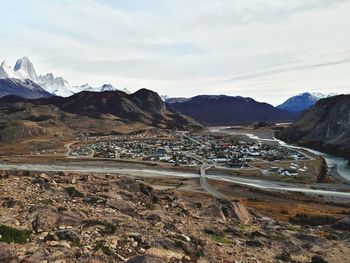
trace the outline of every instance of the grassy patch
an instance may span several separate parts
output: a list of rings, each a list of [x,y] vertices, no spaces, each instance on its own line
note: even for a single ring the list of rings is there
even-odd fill
[[[115,233],[117,229],[117,226],[111,223],[97,220],[86,220],[83,222],[86,227],[93,226],[97,225],[104,226],[104,229],[99,231],[101,234],[105,234],[110,235]]]
[[[13,243],[11,242],[18,243],[25,243],[29,237],[30,235],[30,231],[28,230],[21,230],[17,229],[4,225],[0,225],[0,234],[1,236],[0,241],[2,241],[8,243]]]
[[[231,244],[231,241],[221,236],[215,235],[210,238],[215,242],[222,244]]]
[[[68,187],[64,189],[67,194],[72,198],[77,197],[84,197],[84,194],[81,192],[80,192],[73,187]]]

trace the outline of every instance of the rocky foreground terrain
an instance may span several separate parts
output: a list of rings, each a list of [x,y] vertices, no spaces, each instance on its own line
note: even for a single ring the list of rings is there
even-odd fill
[[[291,222],[280,222],[264,216],[234,200],[215,199],[205,194],[162,190],[157,190],[138,180],[124,176],[53,173],[43,174],[24,171],[0,172],[0,262],[163,262],[348,262],[350,254],[350,218],[345,215],[343,219],[320,216],[316,218],[300,215],[290,219]]]

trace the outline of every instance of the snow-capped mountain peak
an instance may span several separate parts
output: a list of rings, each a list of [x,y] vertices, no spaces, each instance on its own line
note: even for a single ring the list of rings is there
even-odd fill
[[[12,68],[8,65],[6,61],[4,61],[1,63],[0,70],[0,79],[11,78],[15,77],[14,76]]]
[[[28,79],[26,78],[33,80],[31,81],[37,82],[37,75],[33,65],[31,61],[25,56],[20,59],[18,59],[13,70],[22,76],[23,78]]]
[[[74,88],[70,86],[68,82],[61,77],[55,77],[52,73],[48,73],[45,75],[39,75],[38,78],[38,83],[46,90],[52,94],[59,96],[66,97],[70,96],[77,92]]]
[[[337,95],[333,93],[329,94],[325,94],[318,92],[305,92],[300,94],[299,94],[288,99],[282,104],[278,106],[277,107],[277,108],[291,112],[301,112],[311,107],[319,100],[323,98],[331,97]]]
[[[110,84],[103,84],[101,88],[100,87],[100,91],[103,91],[101,92],[106,91],[113,91],[118,90]]]

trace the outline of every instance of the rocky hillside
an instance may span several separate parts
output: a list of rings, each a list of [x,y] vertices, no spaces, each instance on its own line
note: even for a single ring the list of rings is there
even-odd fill
[[[215,96],[209,96],[203,95],[201,96],[197,96],[189,99],[173,100],[169,100],[166,102],[169,108],[177,112],[187,115],[200,122],[207,125],[225,125],[245,123],[250,123],[264,121],[269,121],[273,122],[278,121],[286,121],[294,119],[295,114],[278,109],[267,103],[260,103],[250,98],[223,96],[225,95]]]
[[[161,128],[183,128],[199,127],[199,124],[187,117],[182,115],[173,113],[169,111],[158,94],[152,91],[146,89],[142,89],[132,94],[128,94],[122,91],[115,91],[93,92],[84,91],[66,98],[53,96],[48,98],[44,98],[36,100],[24,100],[20,98],[16,99],[12,97],[0,100],[0,103],[8,102],[14,100],[18,102],[22,101],[29,102],[37,106],[46,105],[52,105],[57,107],[64,112],[75,114],[81,116],[85,116],[93,118],[109,118],[116,119],[125,123],[140,122],[146,125]]]
[[[0,98],[6,96],[10,95],[14,95],[25,98],[32,99],[40,98],[45,97],[51,96],[51,94],[46,91],[34,82],[30,80],[9,79],[1,79],[0,77]]]
[[[348,237],[349,218],[345,218],[340,220],[326,217],[313,220],[302,214],[292,219],[292,223],[281,222],[262,216],[238,202],[224,199],[218,200],[204,194],[193,195],[169,190],[156,190],[144,183],[128,177],[112,175],[51,173],[43,174],[22,171],[10,172],[0,171],[1,190],[0,195],[0,262],[79,262],[98,263],[127,262],[131,263],[148,262],[156,263],[167,262],[313,262],[345,262],[349,255],[349,250],[345,242]]]
[[[345,155],[350,161],[350,95],[341,95],[319,100],[314,107],[302,114],[298,120],[293,123],[293,125],[277,134],[282,139],[292,143],[297,143],[303,145],[337,154]]]

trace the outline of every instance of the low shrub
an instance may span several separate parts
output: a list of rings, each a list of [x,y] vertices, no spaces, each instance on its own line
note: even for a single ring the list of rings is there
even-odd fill
[[[30,235],[30,231],[28,230],[21,230],[4,225],[0,225],[0,237],[1,235],[0,241],[2,241],[8,243],[13,243],[11,242],[18,243],[25,243],[29,237]]]

